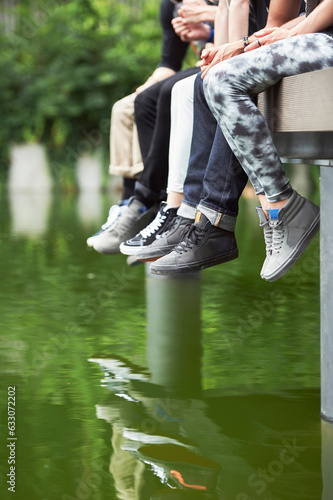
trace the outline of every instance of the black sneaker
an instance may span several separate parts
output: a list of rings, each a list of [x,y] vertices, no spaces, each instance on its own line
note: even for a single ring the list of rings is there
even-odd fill
[[[156,239],[149,245],[140,247],[140,251],[136,256],[138,260],[146,260],[157,259],[166,255],[172,251],[176,245],[178,245],[183,239],[186,233],[193,223],[193,219],[185,218],[177,215],[171,219],[167,225],[165,226],[163,231],[156,235]]]
[[[234,233],[212,225],[203,213],[198,212],[196,220],[192,225],[182,241],[175,247],[172,252],[150,265],[150,270],[152,274],[172,274],[174,275],[186,272],[197,271],[238,258],[238,250]]]
[[[172,220],[176,217],[178,208],[168,207],[167,202],[162,202],[159,210],[154,220],[134,237],[124,242],[120,246],[120,250],[123,254],[131,256],[141,254],[142,249],[152,244],[160,234],[164,232],[169,227]]]

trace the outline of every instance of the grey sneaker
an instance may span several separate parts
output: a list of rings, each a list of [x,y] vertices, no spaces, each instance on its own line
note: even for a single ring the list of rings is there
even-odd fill
[[[230,261],[237,258],[238,254],[238,250],[234,233],[212,225],[204,214],[198,211],[195,222],[190,227],[182,241],[174,247],[172,252],[151,264],[150,269],[151,274],[168,275],[166,274],[175,275],[187,272],[199,271],[218,264]]]
[[[287,203],[280,209],[270,209],[270,225],[273,230],[272,248],[265,267],[265,272],[262,278],[268,281],[275,281],[285,274],[297,261],[319,229],[320,211],[319,207],[294,191]]]
[[[164,232],[159,233],[156,238],[150,245],[142,247],[140,251],[136,256],[138,260],[152,259],[156,259],[164,256],[171,252],[177,244],[178,244],[182,241],[186,232],[193,223],[192,219],[182,217],[182,216],[175,215],[174,217],[169,220],[169,224],[164,227]]]
[[[149,209],[141,202],[133,197],[132,197],[127,205],[110,227],[105,230],[97,237],[93,243],[93,248],[100,253],[105,254],[115,254],[120,252],[119,247],[121,243],[133,237],[153,219],[155,215],[155,206]]]
[[[163,233],[170,224],[174,217],[176,217],[178,208],[169,207],[166,202],[162,202],[159,210],[154,220],[145,228],[141,231],[133,238],[124,242],[120,246],[120,250],[123,254],[131,256],[140,254],[143,250],[154,242],[159,235]]]
[[[128,200],[125,200],[120,203],[116,205],[111,206],[108,216],[107,221],[102,225],[100,230],[86,240],[86,242],[89,247],[93,247],[94,242],[97,240],[99,235],[100,235],[113,224],[118,217],[122,212],[125,207],[128,203]]]
[[[265,273],[265,269],[268,261],[268,257],[270,256],[272,247],[273,229],[270,225],[269,221],[266,217],[264,210],[260,207],[256,207],[256,210],[259,218],[260,224],[260,225],[263,229],[264,233],[264,237],[266,248],[266,258],[264,262],[261,270],[260,275],[263,279],[263,277]]]

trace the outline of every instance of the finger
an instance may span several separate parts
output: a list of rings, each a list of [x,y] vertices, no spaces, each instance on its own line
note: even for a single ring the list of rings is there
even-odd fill
[[[205,57],[205,61],[204,61],[206,65],[211,63],[214,59],[216,54],[214,53],[210,54],[209,55],[206,59]]]
[[[205,77],[207,73],[210,68],[210,65],[209,65],[204,69],[206,70],[202,71],[201,79],[205,79],[203,78]]]
[[[208,64],[211,60],[212,61],[215,56],[215,52],[214,50],[208,51],[208,49],[204,49],[206,50],[202,52],[201,58],[204,64]]]
[[[214,58],[210,64],[208,64],[202,73],[202,78],[201,76],[202,80],[206,75],[209,70],[215,65],[220,62],[220,61],[221,60]]]
[[[183,21],[184,20],[180,17],[175,17],[177,18],[173,18],[172,23],[173,25],[177,24],[181,24]]]
[[[263,42],[261,41],[259,46],[258,41],[260,40],[256,40],[248,45],[246,47],[244,50],[246,53],[257,49],[261,47],[263,44]]]
[[[259,38],[270,34],[278,28],[274,27],[271,27],[273,28],[265,28],[255,33],[254,34],[255,37]]]

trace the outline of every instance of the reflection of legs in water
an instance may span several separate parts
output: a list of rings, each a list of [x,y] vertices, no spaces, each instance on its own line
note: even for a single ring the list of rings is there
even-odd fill
[[[181,281],[177,281],[149,279],[148,290],[148,363],[151,374],[150,381],[142,377],[144,370],[138,370],[136,377],[133,365],[128,364],[122,359],[91,358],[102,366],[107,375],[103,381],[115,394],[112,398],[112,405],[98,408],[98,415],[117,427],[118,438],[114,438],[114,446],[122,449],[112,461],[112,473],[118,474],[117,487],[125,482],[124,475],[117,465],[117,459],[127,462],[122,453],[126,452],[139,461],[147,464],[144,469],[134,468],[132,459],[125,465],[132,476],[140,472],[142,480],[135,479],[142,486],[142,500],[159,497],[152,492],[165,488],[167,492],[184,488],[192,492],[213,492],[221,468],[216,462],[204,457],[197,447],[195,436],[193,440],[188,439],[184,430],[184,421],[196,415],[196,419],[205,408],[187,396],[200,395],[200,282],[197,275]],[[174,310],[172,315],[167,322],[158,312],[162,303],[167,304]],[[134,479],[127,480],[128,488],[133,488]],[[160,471],[158,482],[156,471]],[[143,491],[150,494],[144,497]]]
[[[142,488],[143,474],[145,468],[144,464],[139,461],[131,455],[128,451],[124,451],[122,447],[124,440],[121,428],[113,426],[112,431],[112,445],[113,451],[110,462],[110,472],[113,476],[119,499],[124,500],[137,500],[139,497],[139,492]]]

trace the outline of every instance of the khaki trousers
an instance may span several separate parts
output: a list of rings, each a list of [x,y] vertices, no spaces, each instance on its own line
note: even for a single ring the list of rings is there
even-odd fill
[[[140,148],[138,140],[137,129],[135,121],[134,108],[135,93],[134,93],[116,102],[113,107],[111,113],[110,140],[110,162],[109,173],[115,175],[132,178],[137,176],[143,169],[143,165]]]

